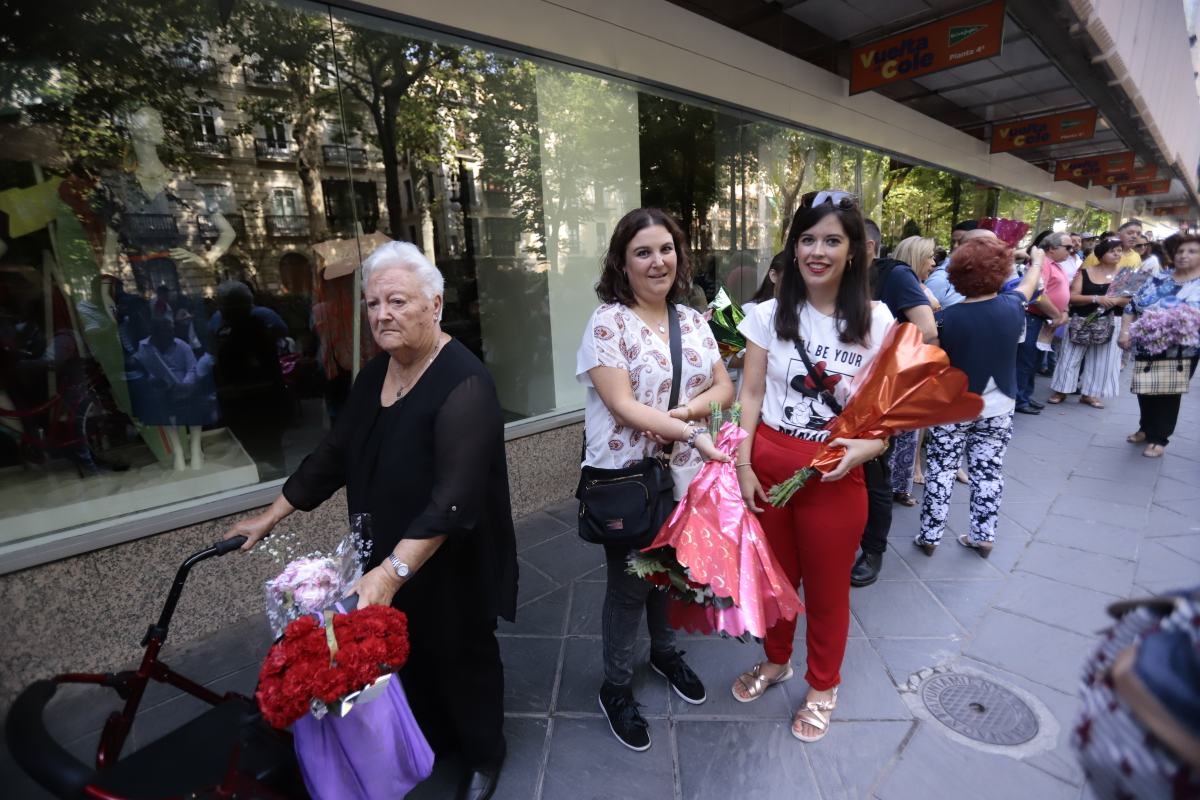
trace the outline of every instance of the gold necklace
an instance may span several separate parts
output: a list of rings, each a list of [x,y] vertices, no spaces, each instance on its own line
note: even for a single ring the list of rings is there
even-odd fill
[[[401,379],[399,372],[401,368],[397,367],[397,380],[400,385],[396,392],[396,399],[402,399],[405,391],[411,388],[420,377],[426,369],[430,366],[440,350],[442,342],[437,340],[434,345],[433,350],[427,361],[423,364],[410,382],[406,385]]]

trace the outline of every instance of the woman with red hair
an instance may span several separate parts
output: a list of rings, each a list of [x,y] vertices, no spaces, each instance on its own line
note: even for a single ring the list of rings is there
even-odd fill
[[[1000,291],[1013,272],[1012,250],[988,231],[976,231],[953,251],[948,270],[949,282],[966,299],[939,312],[939,343],[949,357],[951,364],[967,374],[970,391],[982,396],[985,404],[979,417],[971,421],[928,428],[926,484],[921,517],[921,530],[913,543],[931,557],[943,534],[955,478],[965,450],[971,493],[971,533],[958,536],[958,542],[986,558],[992,550],[1003,487],[1002,461],[1011,436],[1017,391],[1016,361],[1018,340],[1024,325],[1024,308],[1037,287],[1045,254],[1033,247],[1031,265],[1013,291]]]

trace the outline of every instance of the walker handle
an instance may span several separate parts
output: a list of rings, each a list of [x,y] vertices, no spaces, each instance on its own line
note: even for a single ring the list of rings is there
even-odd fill
[[[217,541],[213,546],[216,552],[216,555],[221,556],[238,549],[247,542],[247,537],[243,535],[239,535],[230,538]]]

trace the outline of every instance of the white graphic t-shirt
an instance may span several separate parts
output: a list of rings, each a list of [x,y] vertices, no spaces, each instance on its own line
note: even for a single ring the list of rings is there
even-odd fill
[[[586,446],[583,465],[616,470],[627,467],[659,451],[660,446],[644,436],[644,432],[620,425],[608,410],[593,385],[588,371],[599,365],[627,370],[635,399],[644,405],[667,413],[670,396],[672,373],[669,343],[648,328],[643,321],[623,304],[601,304],[588,320],[577,355],[576,379],[586,387],[585,416]],[[689,307],[676,305],[682,344],[681,387],[677,403],[684,403],[712,387],[714,366],[721,358],[713,333],[701,315]],[[671,466],[679,500],[691,476],[704,462],[696,449],[677,442],[672,451]]]
[[[799,329],[815,374],[810,376],[795,342],[781,340],[776,336],[774,320],[778,300],[771,299],[756,306],[739,325],[739,330],[748,340],[768,351],[766,384],[760,420],[778,431],[807,441],[822,442],[828,438],[827,426],[841,412],[853,393],[853,380],[873,359],[888,328],[894,321],[890,312],[883,303],[873,303],[868,346],[843,343],[839,338],[836,320],[817,311],[809,303],[802,306],[799,318]]]

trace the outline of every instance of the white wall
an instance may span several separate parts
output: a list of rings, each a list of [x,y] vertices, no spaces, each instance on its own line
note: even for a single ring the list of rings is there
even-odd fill
[[[873,92],[848,97],[847,80],[662,0],[452,0],[372,0],[377,7],[561,57],[606,70],[735,104],[876,148],[1075,207],[1088,201],[1109,206],[1112,198],[1108,189],[1085,190],[1070,183],[1053,181],[1052,176],[1011,154],[989,154],[989,145]]]

